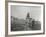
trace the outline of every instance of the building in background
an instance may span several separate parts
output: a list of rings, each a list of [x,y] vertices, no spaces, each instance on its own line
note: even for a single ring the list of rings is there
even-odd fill
[[[26,18],[25,26],[25,30],[32,30],[32,18],[30,18],[30,13],[28,11]]]
[[[11,16],[11,31],[21,31],[25,30],[23,31],[33,30],[37,30],[41,29],[40,24],[41,26],[40,21],[34,21],[36,20],[30,17],[31,14],[28,12],[26,16],[26,17],[25,21],[24,19],[21,19]]]

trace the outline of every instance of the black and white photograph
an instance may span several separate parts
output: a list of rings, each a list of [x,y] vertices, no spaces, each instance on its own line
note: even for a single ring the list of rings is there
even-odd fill
[[[40,20],[41,16],[40,17],[41,13],[41,7],[39,6],[22,6],[16,5],[12,5],[11,8],[11,31],[22,31],[27,30],[25,31],[30,30],[40,30],[41,28],[41,24]]]
[[[8,3],[8,32],[10,35],[15,34],[15,35],[18,34],[28,34],[31,33],[29,34],[38,33],[42,33],[43,31],[43,5],[41,4],[35,4],[23,3],[15,3],[12,2]]]

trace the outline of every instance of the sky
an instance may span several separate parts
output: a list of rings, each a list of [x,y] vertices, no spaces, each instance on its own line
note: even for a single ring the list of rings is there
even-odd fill
[[[36,20],[40,20],[41,14],[41,7],[39,6],[25,6],[15,5],[11,5],[11,16],[13,16],[20,19],[26,19],[27,14],[29,11],[30,15],[30,18],[32,18]]]

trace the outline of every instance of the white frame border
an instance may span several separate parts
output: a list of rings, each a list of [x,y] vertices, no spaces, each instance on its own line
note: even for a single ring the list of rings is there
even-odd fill
[[[13,3],[9,2],[8,5],[8,35],[12,35],[16,34],[14,35],[19,34],[27,34],[32,33],[30,34],[39,33],[43,33],[43,5],[41,4],[31,4],[19,3]],[[17,31],[11,32],[11,21],[10,23],[11,19],[10,16],[11,18],[11,9],[10,11],[11,5],[21,5],[28,6],[26,5],[31,6],[41,6],[41,30],[35,31]]]

